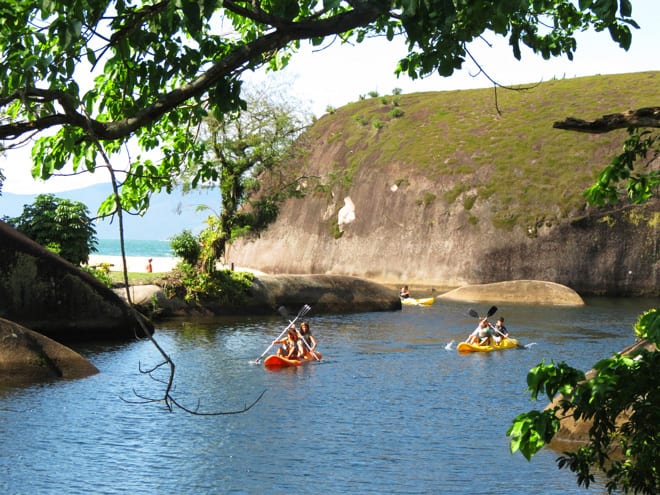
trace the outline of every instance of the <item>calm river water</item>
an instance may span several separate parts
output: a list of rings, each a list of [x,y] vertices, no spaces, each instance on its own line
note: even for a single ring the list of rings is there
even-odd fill
[[[78,347],[102,372],[87,379],[46,384],[22,389],[0,390],[0,488],[4,494],[263,494],[538,494],[607,493],[602,486],[578,490],[573,474],[555,467],[556,452],[545,449],[529,463],[519,454],[511,455],[505,433],[513,417],[534,407],[526,391],[526,373],[543,360],[563,361],[583,369],[634,342],[631,327],[640,312],[657,304],[657,300],[593,299],[581,308],[500,305],[497,315],[505,316],[509,331],[530,348],[486,354],[461,355],[445,346],[462,340],[475,326],[475,320],[465,315],[470,306],[484,313],[488,307],[438,301],[431,307],[406,307],[401,312],[322,316],[309,315],[310,326],[320,342],[323,362],[272,372],[253,362],[286,325],[281,318],[229,318],[200,321],[175,321],[161,324],[156,337],[177,363],[175,396],[188,407],[211,411],[239,409],[266,391],[260,402],[246,414],[203,417],[165,409],[159,404],[132,404],[137,394],[156,397],[164,386],[139,372],[160,362],[149,341]]]

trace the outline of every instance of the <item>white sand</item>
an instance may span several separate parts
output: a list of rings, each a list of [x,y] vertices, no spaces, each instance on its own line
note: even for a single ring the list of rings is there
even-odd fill
[[[103,263],[110,263],[110,271],[123,271],[123,265],[121,256],[90,255],[88,265],[91,266],[97,266]],[[152,257],[152,266],[153,272],[158,273],[167,272],[171,271],[180,260],[179,258],[171,257]],[[149,257],[144,257],[126,256],[127,272],[145,272]]]
[[[110,271],[123,271],[123,265],[121,256],[90,255],[88,265],[94,267],[104,263],[110,264]],[[170,271],[182,260],[176,257],[152,257],[152,271],[155,273],[165,273]],[[144,257],[126,256],[127,272],[147,272],[146,268],[149,257]],[[242,271],[251,272],[255,274],[264,274],[261,271],[245,267],[233,267],[235,271]],[[230,269],[232,266],[225,266],[218,264],[216,269]]]

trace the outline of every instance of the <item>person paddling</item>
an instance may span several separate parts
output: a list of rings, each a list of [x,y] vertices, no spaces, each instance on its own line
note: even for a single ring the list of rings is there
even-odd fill
[[[282,344],[277,353],[278,356],[288,359],[298,359],[302,354],[301,350],[302,344],[299,339],[298,334],[296,330],[295,325],[291,325],[287,331],[287,336],[282,339],[274,341],[273,344]]]
[[[300,336],[302,341],[304,355],[306,358],[311,357],[316,357],[318,360],[318,356],[316,350],[318,343],[315,338],[311,333],[309,325],[307,321],[304,321],[300,326]]]
[[[504,318],[500,317],[497,321],[494,327],[493,325],[492,327],[495,332],[494,338],[497,345],[504,339],[509,338],[509,333],[507,329],[504,325]]]
[[[473,344],[484,345],[488,345],[491,337],[494,333],[491,327],[493,326],[489,323],[487,318],[483,318],[480,322],[477,328],[467,338],[466,342]]]

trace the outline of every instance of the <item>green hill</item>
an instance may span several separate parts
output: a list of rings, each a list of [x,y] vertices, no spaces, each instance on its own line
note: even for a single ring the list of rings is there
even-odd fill
[[[443,186],[441,194],[431,192],[419,198],[420,202],[441,201],[450,204],[459,200],[468,211],[477,202],[488,200],[493,214],[492,221],[499,226],[526,225],[578,215],[584,208],[583,190],[594,182],[596,175],[620,150],[627,133],[623,130],[600,135],[591,135],[552,129],[552,124],[567,117],[591,119],[610,113],[660,104],[660,71],[548,81],[534,86],[410,94],[371,97],[345,106],[319,119],[310,131],[313,146],[325,146],[334,151],[328,185],[350,187],[352,179],[361,167],[380,167],[395,163],[403,170],[411,170]],[[342,143],[340,151],[335,143]]]

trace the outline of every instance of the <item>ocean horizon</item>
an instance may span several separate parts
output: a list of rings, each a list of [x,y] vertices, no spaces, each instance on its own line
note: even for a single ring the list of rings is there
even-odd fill
[[[171,249],[169,241],[155,240],[124,240],[126,256],[145,257],[173,257],[175,256]],[[120,239],[98,239],[98,243],[96,247],[97,251],[91,254],[105,256],[121,256]]]

